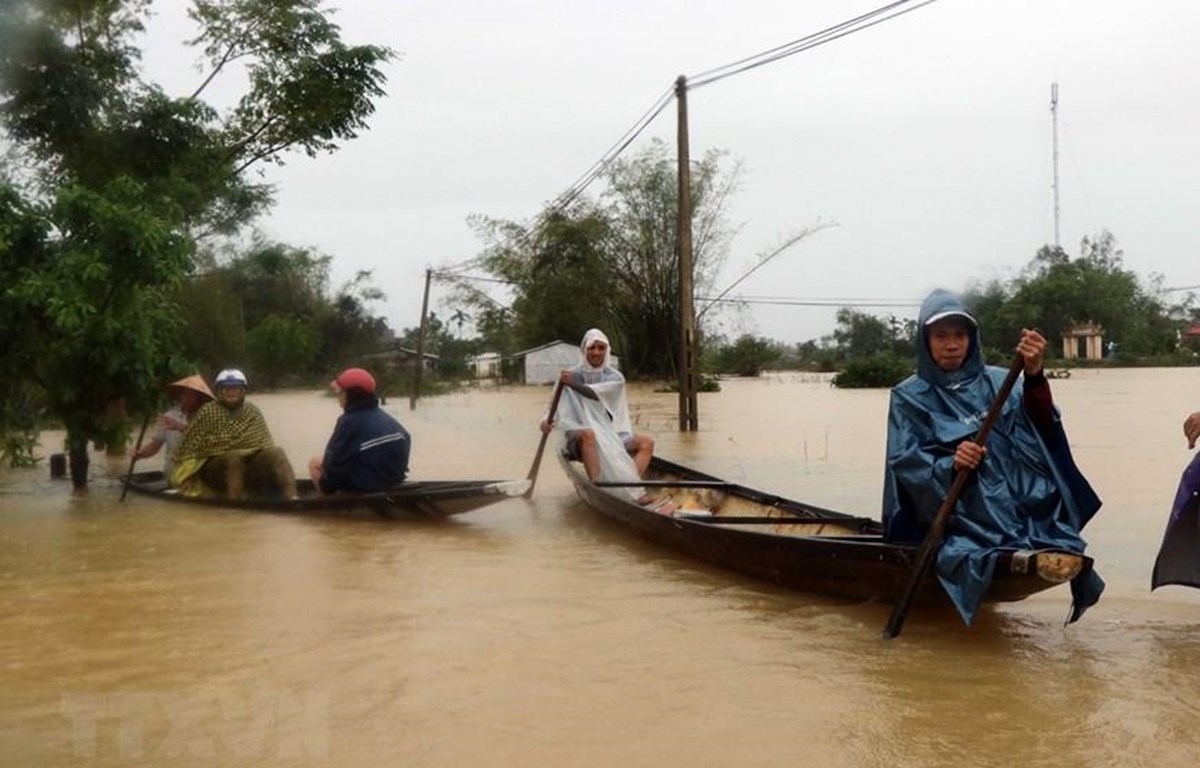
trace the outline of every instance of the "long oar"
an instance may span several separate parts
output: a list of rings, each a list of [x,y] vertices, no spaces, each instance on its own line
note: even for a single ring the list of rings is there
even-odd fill
[[[903,593],[895,605],[883,633],[885,639],[894,638],[900,633],[913,598],[920,584],[934,561],[936,553],[943,541],[948,520],[971,472],[969,469],[961,469],[956,474],[953,482],[918,552],[916,561],[911,571]],[[989,433],[1012,389],[1024,365],[1024,358],[1018,354],[1011,366],[1005,379],[990,408],[983,424],[973,440],[977,445],[984,446]]]
[[[120,498],[121,503],[125,500],[133,472],[144,437],[151,415],[147,414],[143,421],[132,457],[124,481]]]
[[[527,475],[529,482],[529,487],[523,495],[527,499],[532,497],[537,476],[549,433],[548,431],[542,434],[533,462]],[[548,424],[552,424],[561,396],[564,384],[560,378],[555,388],[546,420]]]

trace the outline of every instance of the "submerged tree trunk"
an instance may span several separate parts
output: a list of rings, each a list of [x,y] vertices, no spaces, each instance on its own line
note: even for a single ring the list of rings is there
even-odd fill
[[[68,433],[68,442],[69,465],[72,484],[74,489],[83,489],[87,487],[88,479],[89,460],[87,439],[79,435]]]

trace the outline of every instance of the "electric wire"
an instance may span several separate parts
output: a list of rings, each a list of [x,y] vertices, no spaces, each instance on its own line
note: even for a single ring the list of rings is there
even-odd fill
[[[914,11],[937,0],[925,0],[909,8],[900,8],[913,0],[899,0],[867,13],[782,45],[688,78],[688,90],[693,90],[729,77],[779,60],[855,33]]]
[[[937,0],[924,0],[909,8],[902,8],[915,0],[898,0],[869,12],[790,42],[728,64],[702,72],[685,80],[687,90],[692,90],[761,66],[866,29],[931,4]],[[555,200],[541,218],[552,212],[564,209],[572,202],[611,165],[669,104],[676,88],[673,82],[653,104],[626,133]]]
[[[917,299],[888,299],[852,298],[807,298],[760,296],[735,296],[718,297],[697,297],[698,301],[718,303],[788,306],[835,307],[851,306],[849,307],[919,307],[922,302]]]
[[[888,21],[937,1],[924,0],[909,8],[902,8],[915,0],[898,0],[856,17],[784,44],[716,68],[704,71],[684,81],[686,90],[692,90],[759,67]],[[527,242],[531,234],[541,228],[552,215],[565,210],[597,179],[601,177],[621,155],[669,105],[675,94],[676,86],[674,81],[611,147],[535,217],[520,239]],[[443,276],[452,280],[461,278],[456,272],[482,265],[482,256],[442,270]]]

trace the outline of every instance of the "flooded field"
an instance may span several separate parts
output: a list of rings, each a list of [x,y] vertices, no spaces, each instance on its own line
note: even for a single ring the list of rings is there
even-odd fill
[[[354,521],[185,508],[138,496],[118,502],[126,460],[94,455],[89,493],[77,495],[45,470],[0,470],[0,765],[25,766],[514,766],[934,766],[1052,764],[1189,767],[1200,763],[1200,592],[1173,586],[1149,593],[1150,572],[1179,474],[1190,457],[1179,425],[1200,403],[1200,370],[1081,371],[1052,383],[1078,462],[1106,503],[1085,536],[1108,588],[1101,602],[1076,625],[1062,627],[1071,600],[1065,586],[982,614],[970,629],[949,612],[914,613],[895,642],[878,639],[890,606],[838,602],[786,591],[679,558],[594,517],[578,502],[552,456],[543,461],[535,494],[442,523]],[[720,476],[834,509],[876,516],[880,503],[887,392],[839,391],[812,375],[776,374],[757,380],[725,380],[722,392],[700,395],[700,433],[676,432],[676,396],[635,388],[630,399],[638,429],[655,433],[660,455]],[[414,435],[413,478],[522,478],[533,457],[550,388],[503,388],[387,405]],[[322,449],[338,411],[322,393],[252,394],[297,469]]]

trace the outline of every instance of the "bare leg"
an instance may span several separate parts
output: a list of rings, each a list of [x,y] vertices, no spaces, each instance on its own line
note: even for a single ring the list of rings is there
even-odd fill
[[[246,477],[246,488],[257,496],[263,496],[268,498],[280,496],[288,500],[297,498],[296,486],[294,473],[283,449],[278,446],[270,446],[255,453],[248,462]]]
[[[243,497],[244,487],[244,466],[243,455],[236,451],[232,451],[211,456],[204,464],[199,473],[200,481],[215,493],[226,498],[237,499]]]
[[[323,465],[323,457],[313,457],[309,463],[309,474],[311,479],[315,486],[319,486]]]
[[[653,455],[654,439],[648,435],[636,434],[626,447],[633,458],[639,477],[643,477],[650,462]]]
[[[594,432],[590,429],[578,431],[580,455],[589,480],[596,481],[600,475],[600,465],[597,444]]]

